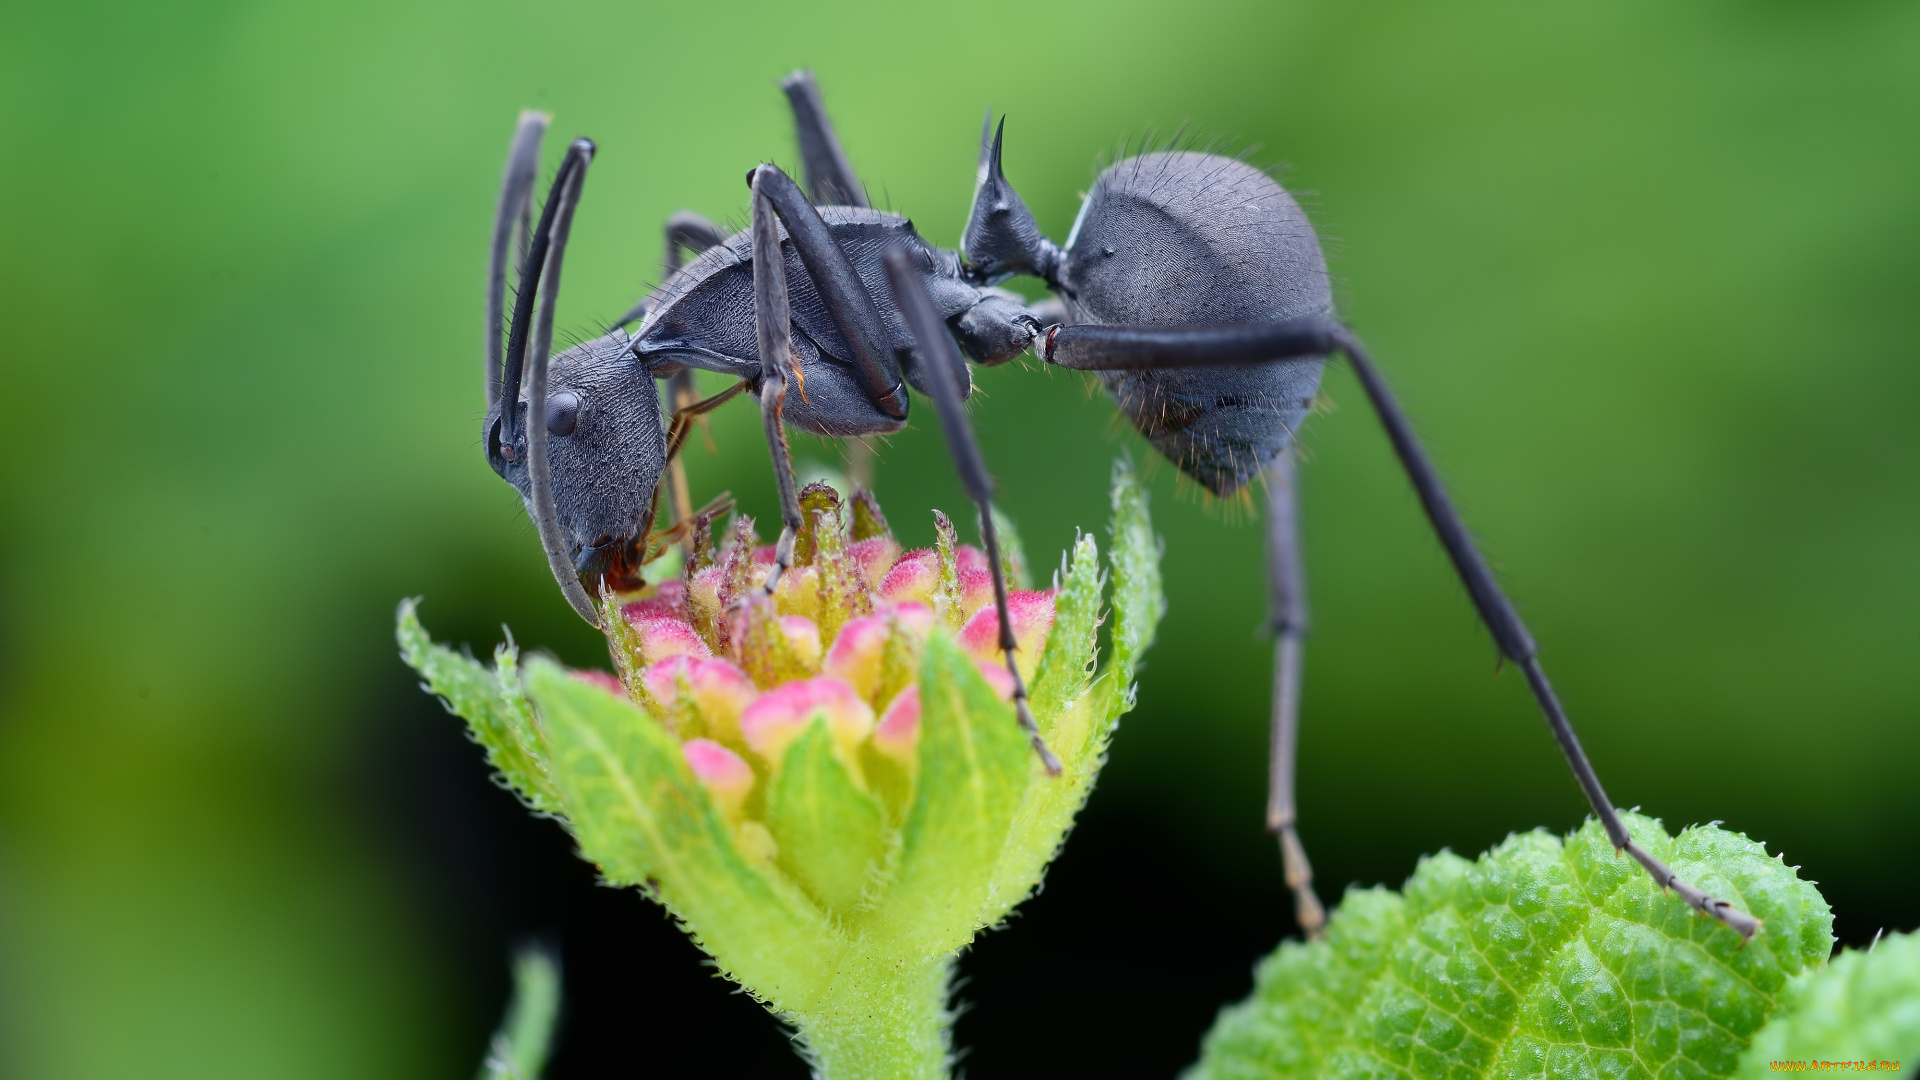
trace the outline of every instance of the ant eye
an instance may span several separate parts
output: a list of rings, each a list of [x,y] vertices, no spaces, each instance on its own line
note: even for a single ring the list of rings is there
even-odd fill
[[[567,436],[572,434],[576,426],[580,404],[579,396],[569,391],[560,391],[549,396],[547,403],[547,426],[550,433],[557,436]]]

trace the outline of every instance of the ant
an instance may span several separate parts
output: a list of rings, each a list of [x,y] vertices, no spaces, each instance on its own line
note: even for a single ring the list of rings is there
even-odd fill
[[[789,426],[832,438],[858,438],[898,431],[908,418],[908,386],[932,399],[968,497],[977,504],[1017,717],[1049,772],[1060,768],[1038,733],[1019,671],[991,503],[992,484],[964,407],[972,382],[965,359],[994,366],[1030,350],[1050,365],[1096,373],[1123,413],[1158,452],[1212,493],[1226,497],[1266,480],[1270,626],[1275,635],[1268,828],[1276,834],[1302,932],[1319,937],[1326,919],[1297,830],[1293,788],[1307,610],[1294,495],[1294,433],[1312,405],[1327,358],[1340,353],[1356,373],[1447,554],[1504,658],[1520,669],[1589,804],[1613,843],[1694,907],[1750,939],[1759,920],[1687,883],[1633,840],[1612,806],[1541,666],[1534,641],[1479,552],[1412,427],[1359,338],[1335,317],[1326,264],[1315,232],[1299,204],[1266,173],[1238,159],[1190,151],[1146,152],[1109,165],[1094,182],[1063,246],[1048,240],[1002,170],[1004,123],[984,126],[974,200],[958,254],[926,244],[906,218],[870,208],[807,71],[782,82],[792,104],[808,192],[771,163],[750,169],[751,227],[732,236],[698,215],[676,213],[665,226],[667,279],[605,334],[548,358],[564,251],[595,144],[582,138],[569,145],[535,225],[530,198],[547,117],[524,112],[511,146],[493,233],[489,283],[486,448],[489,464],[522,494],[562,592],[585,621],[602,624],[589,592],[639,588],[666,477],[683,523],[691,507],[675,460],[694,419],[746,391],[756,395],[775,468],[783,524],[766,593],[790,567],[801,518],[784,429]],[[503,350],[500,338],[508,256],[518,234],[522,273]],[[1018,274],[1042,280],[1055,298],[1032,306],[997,284]],[[737,377],[728,391],[693,401],[691,370]],[[667,431],[656,381],[673,387]]]

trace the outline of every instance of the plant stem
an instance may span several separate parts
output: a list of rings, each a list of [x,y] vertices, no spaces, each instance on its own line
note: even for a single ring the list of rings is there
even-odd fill
[[[950,1056],[952,1016],[947,1007],[952,956],[902,966],[864,957],[856,959],[821,1000],[804,1013],[792,1017],[817,1077],[823,1080],[946,1080]]]

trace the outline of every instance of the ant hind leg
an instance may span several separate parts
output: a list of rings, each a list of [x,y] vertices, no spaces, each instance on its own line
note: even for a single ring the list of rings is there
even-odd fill
[[[1663,888],[1671,888],[1691,906],[1750,939],[1762,925],[1753,915],[1680,879],[1671,868],[1634,841],[1606,793],[1540,663],[1535,642],[1480,553],[1405,414],[1355,333],[1325,313],[1272,322],[1193,327],[1082,325],[1048,328],[1040,353],[1048,363],[1079,370],[1133,370],[1245,365],[1342,352],[1355,372],[1460,580],[1502,655],[1519,667],[1591,810],[1617,851],[1630,855]]]
[[[1312,885],[1312,869],[1296,830],[1295,782],[1304,637],[1309,624],[1299,532],[1295,455],[1291,445],[1275,458],[1268,471],[1269,498],[1266,533],[1270,621],[1275,638],[1269,765],[1268,830],[1278,837],[1285,881],[1294,898],[1296,920],[1304,936],[1311,941],[1322,937],[1327,915]]]

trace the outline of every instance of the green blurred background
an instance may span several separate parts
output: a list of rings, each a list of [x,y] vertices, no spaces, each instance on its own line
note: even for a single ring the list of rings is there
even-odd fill
[[[428,626],[484,650],[501,624],[580,663],[597,649],[554,591],[524,513],[479,452],[482,279],[489,217],[515,110],[532,104],[602,147],[579,216],[560,316],[564,333],[587,336],[656,278],[660,221],[678,207],[740,221],[748,165],[795,159],[778,77],[809,64],[874,197],[948,244],[961,228],[982,110],[1009,111],[1007,169],[1051,235],[1061,239],[1098,163],[1183,123],[1274,168],[1321,228],[1343,313],[1369,338],[1534,630],[1610,793],[1675,825],[1724,818],[1821,882],[1850,941],[1919,923],[1920,490],[1920,8],[1908,3],[1283,3],[857,4],[13,3],[0,16],[0,348],[9,426],[0,550],[0,1072],[25,1077],[463,1077],[499,1004],[506,940],[544,930],[483,895],[531,869],[447,870],[446,849],[497,846],[478,758],[397,665],[389,629],[396,599],[423,593]],[[1347,882],[1399,882],[1423,850],[1477,851],[1516,828],[1573,828],[1585,812],[1516,676],[1504,674],[1345,371],[1305,434],[1304,507],[1314,613],[1303,742],[1302,827],[1329,897]],[[1134,972],[1126,1007],[1178,1020],[1176,1064],[1216,1004],[1245,991],[1247,964],[1291,926],[1261,818],[1266,679],[1259,531],[1252,508],[1209,505],[1160,467],[1153,482],[1171,609],[1082,834],[1100,857],[1070,853],[1040,912],[984,944],[971,996],[990,1008],[993,970],[1026,970],[1034,1002],[1076,962],[1046,952],[1042,926],[1099,925],[1089,949]],[[1076,376],[1010,367],[982,374],[974,415],[1011,513],[1040,564],[1104,518],[1108,461],[1138,443]],[[877,488],[907,541],[931,539],[926,507],[963,505],[927,410],[883,451]],[[696,485],[771,509],[767,460],[744,405],[714,423],[719,454],[692,453]],[[1041,1036],[979,1026],[975,1074],[1017,1073],[1007,1041],[1125,1042],[1094,1010]],[[1228,974],[1195,985],[1153,971],[1186,948]],[[629,1015],[636,1047],[677,1034]],[[621,918],[665,921],[629,895]]]

